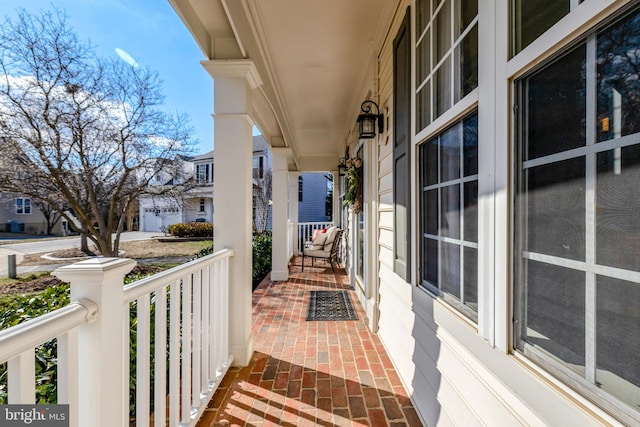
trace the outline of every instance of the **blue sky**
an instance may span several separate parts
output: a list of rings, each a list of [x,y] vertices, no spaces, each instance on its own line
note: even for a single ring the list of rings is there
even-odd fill
[[[90,41],[100,56],[117,57],[116,49],[120,50],[120,56],[126,58],[127,54],[142,66],[146,66],[158,72],[163,83],[162,88],[165,95],[165,107],[167,111],[182,112],[189,115],[194,129],[194,137],[200,141],[196,152],[203,153],[212,149],[213,143],[213,81],[200,64],[205,57],[167,0],[29,0],[0,0],[0,16],[14,18],[18,7],[34,13],[52,8],[53,3],[56,8],[66,11],[69,22],[81,39]]]

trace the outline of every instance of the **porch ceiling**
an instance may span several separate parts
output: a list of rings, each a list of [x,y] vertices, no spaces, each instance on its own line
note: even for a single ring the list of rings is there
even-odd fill
[[[355,124],[360,105],[373,85],[375,73],[375,59],[400,0],[327,0],[319,1],[297,0],[169,0],[192,33],[207,59],[253,59],[263,81],[254,102],[254,118],[272,147],[289,147],[291,152],[290,168],[302,170],[329,170],[334,169]]]

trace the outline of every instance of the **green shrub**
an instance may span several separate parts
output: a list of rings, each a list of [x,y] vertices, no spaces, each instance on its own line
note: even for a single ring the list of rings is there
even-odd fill
[[[199,223],[193,222],[191,223],[180,223],[169,225],[168,230],[169,234],[175,237],[213,237],[213,224],[204,222]]]
[[[264,232],[254,234],[252,248],[253,267],[252,278],[252,286],[254,290],[267,274],[271,271],[272,265],[272,235],[270,231],[262,231]]]
[[[272,235],[270,231],[264,231],[264,232],[254,234],[252,244],[252,288],[255,289],[266,275],[272,270]],[[213,244],[202,249],[191,259],[193,260],[212,254],[214,251]]]
[[[191,260],[194,260],[211,254],[214,252],[214,248],[213,243],[211,245],[203,248],[197,252]]]

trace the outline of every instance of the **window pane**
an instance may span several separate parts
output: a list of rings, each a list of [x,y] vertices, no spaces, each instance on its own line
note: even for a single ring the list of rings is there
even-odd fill
[[[418,34],[421,34],[424,29],[428,23],[431,15],[430,0],[419,0],[416,2],[417,18],[417,22]]]
[[[465,305],[469,306],[472,310],[477,311],[478,307],[477,292],[477,288],[478,284],[477,279],[478,274],[477,255],[477,249],[473,248],[463,247],[464,255],[464,301]]]
[[[441,290],[444,292],[454,296],[458,299],[460,299],[460,246],[441,241],[442,254],[441,267],[442,271],[441,278]]]
[[[431,121],[431,80],[428,80],[422,88],[418,93],[417,98],[417,104],[416,108],[417,122],[418,131],[423,130]]]
[[[530,344],[543,349],[552,354],[569,365],[571,369],[580,371],[579,367],[585,367],[585,273],[557,266],[529,260],[526,264],[526,324],[523,333],[523,339]]]
[[[438,12],[434,20],[433,26],[434,36],[434,64],[437,64],[441,60],[451,47],[451,7],[450,0],[446,0]]]
[[[596,226],[596,259],[598,264],[632,270],[640,272],[640,145],[629,146],[602,152],[597,155],[597,184],[596,189],[597,203]]]
[[[515,33],[514,42],[514,55],[527,46],[543,33],[557,22],[569,12],[570,6],[570,0],[556,0],[552,1],[544,0],[514,0],[513,4],[513,25]]]
[[[455,27],[456,30],[455,35],[456,37],[460,35],[467,27],[473,20],[478,13],[478,0],[465,0],[460,2],[454,2],[455,14],[456,18]]]
[[[438,235],[438,189],[434,189],[426,192],[426,198],[425,196],[426,206],[426,226],[425,230],[427,234]]]
[[[463,151],[464,159],[463,163],[464,171],[464,176],[474,175],[478,173],[478,115],[474,115],[463,121],[463,136],[464,140],[463,145]]]
[[[478,239],[478,181],[475,181],[464,183],[464,240],[477,243]]]
[[[440,156],[440,182],[444,182],[460,178],[460,168],[461,134],[461,127],[459,123],[444,132],[439,138]]]
[[[526,188],[527,210],[527,225],[528,251],[540,253],[577,260],[584,260],[585,252],[585,159],[581,157],[528,169],[526,172],[528,184]]]
[[[431,59],[430,44],[431,46],[430,35],[430,29],[429,29],[420,43],[417,48],[417,82],[419,86],[428,76],[431,70],[431,65],[430,63]]]
[[[422,145],[421,150],[423,154],[423,158],[422,160],[423,164],[424,180],[423,185],[426,186],[437,184],[439,175],[438,172],[438,138],[437,137],[428,141]]]
[[[597,125],[598,133],[598,142],[640,132],[640,83],[639,79],[640,59],[638,52],[638,46],[640,42],[640,13],[635,13],[609,29],[598,34],[597,43],[597,56],[598,82],[597,101],[598,121]]]
[[[452,91],[451,84],[452,79],[451,72],[451,56],[450,54],[440,67],[435,74],[434,99],[435,97],[435,118],[439,117],[451,107],[451,95]]]
[[[438,286],[438,241],[429,238],[425,238],[426,243],[424,255],[425,255],[427,269],[423,274],[424,278],[430,283],[435,286]]]
[[[455,57],[458,62],[456,69],[456,76],[455,101],[458,101],[468,94],[478,86],[478,35],[477,26],[476,24],[456,48],[456,53]]]
[[[441,188],[441,200],[442,208],[441,213],[440,236],[449,237],[459,239],[460,237],[460,186],[457,184]]]
[[[596,380],[600,387],[635,408],[640,407],[640,364],[638,360],[640,352],[640,284],[601,276],[597,276],[597,310],[596,319],[597,339],[596,363],[597,365]]]
[[[528,85],[527,123],[528,127],[528,155],[527,160],[579,147],[585,145],[585,118],[586,110],[585,87],[585,48],[584,43],[560,59],[529,78]]]

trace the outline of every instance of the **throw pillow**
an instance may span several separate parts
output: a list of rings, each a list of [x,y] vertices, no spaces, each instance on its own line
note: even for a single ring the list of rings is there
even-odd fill
[[[319,246],[323,246],[327,239],[328,235],[329,234],[320,232],[316,235],[314,240],[313,241],[314,246],[318,245]]]

